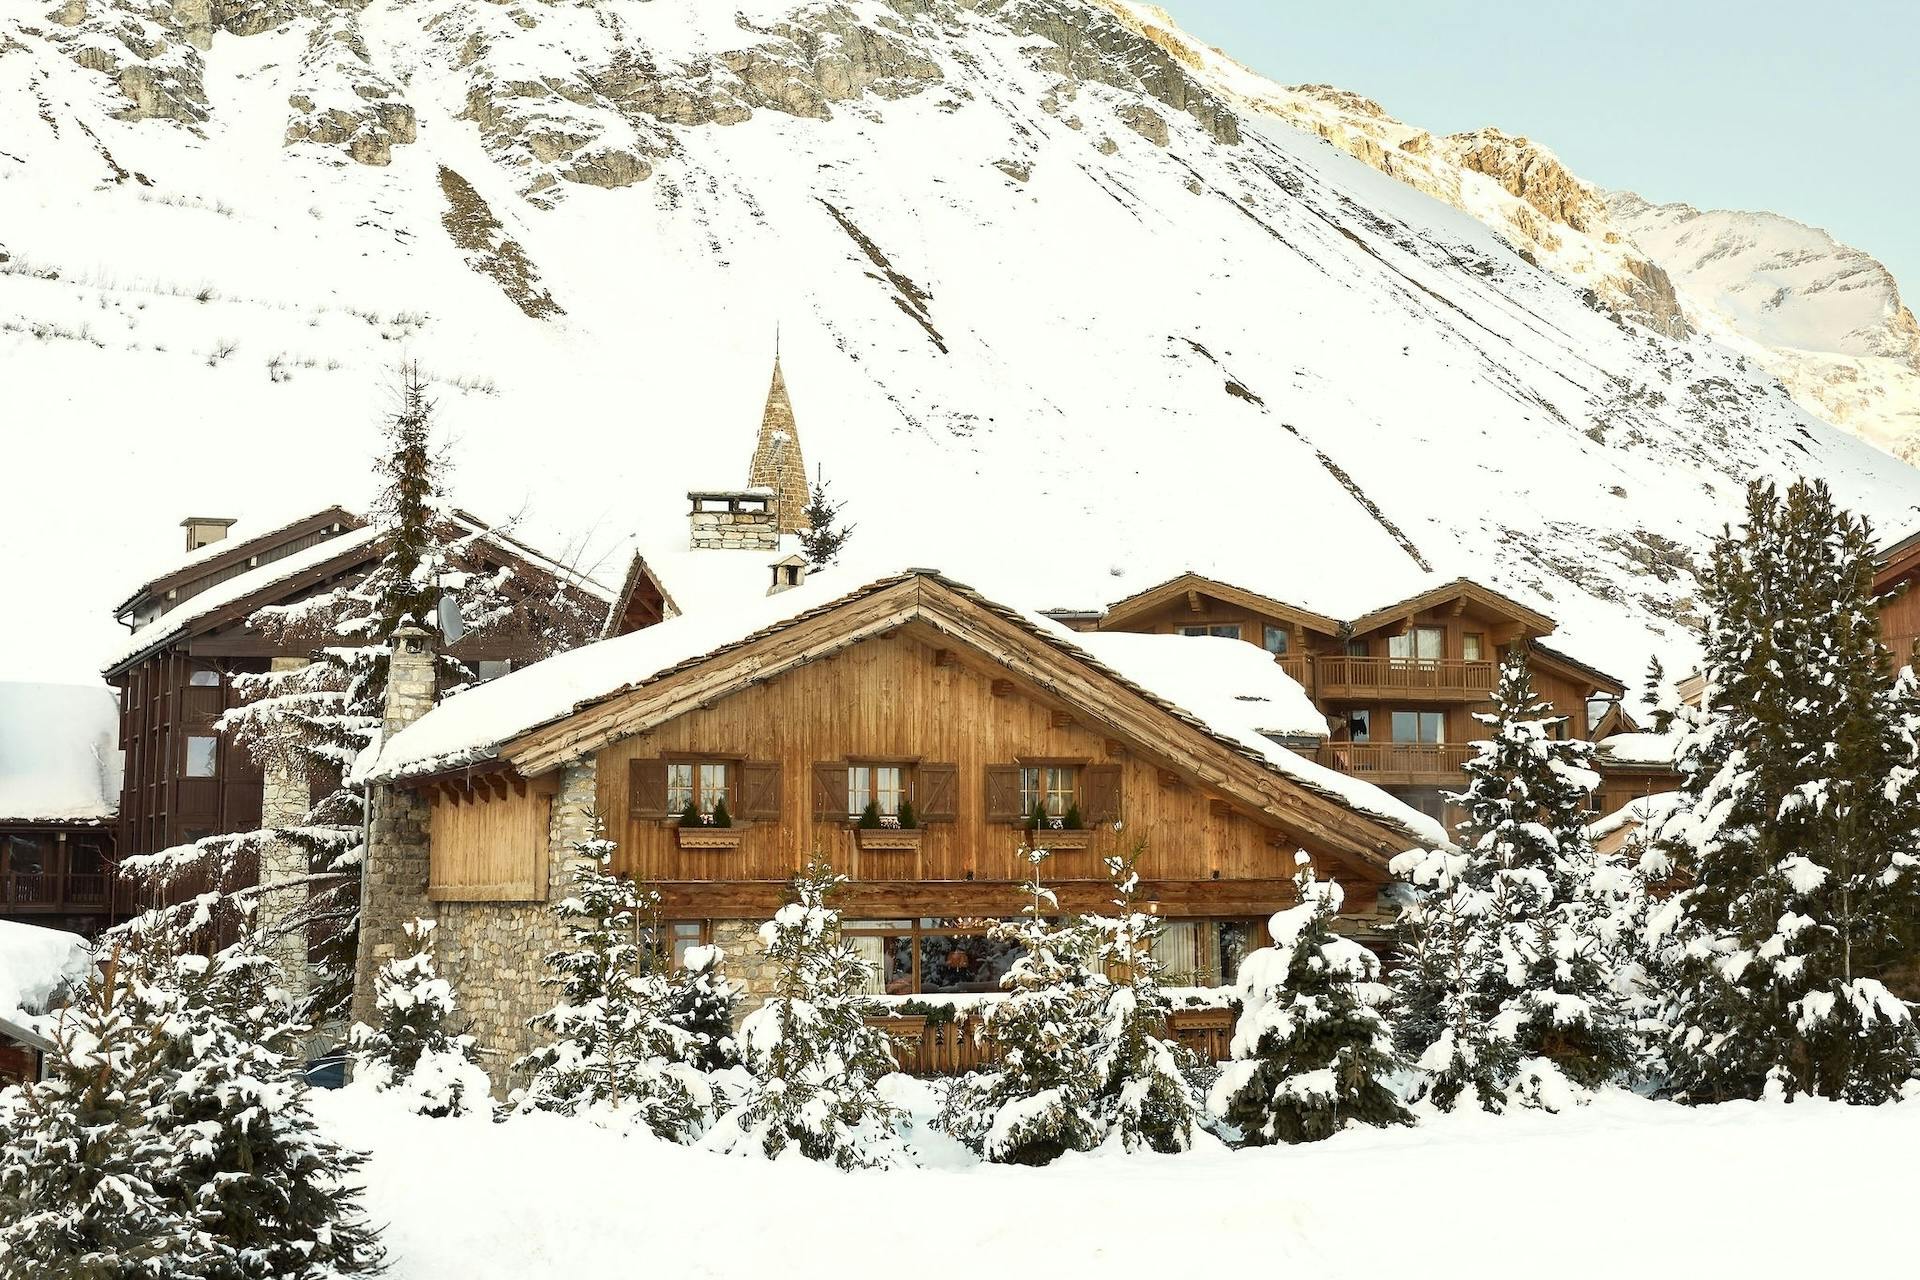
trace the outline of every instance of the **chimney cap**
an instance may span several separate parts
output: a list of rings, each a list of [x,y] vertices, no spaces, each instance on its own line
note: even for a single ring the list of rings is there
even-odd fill
[[[185,528],[195,526],[212,526],[224,529],[231,527],[239,522],[237,518],[193,516],[189,516],[180,522],[180,527]]]

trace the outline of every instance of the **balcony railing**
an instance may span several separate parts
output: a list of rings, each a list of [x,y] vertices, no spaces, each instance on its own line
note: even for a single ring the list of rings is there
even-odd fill
[[[993,1065],[999,1057],[995,1046],[984,1037],[980,1012],[972,1008],[950,1021],[932,1021],[924,1015],[870,1016],[865,1022],[888,1033],[901,1072],[920,1077],[952,1077]],[[1167,1037],[1188,1047],[1207,1061],[1219,1062],[1229,1059],[1236,1015],[1232,1009],[1203,1008],[1170,1010],[1164,1030]]]
[[[1475,749],[1464,744],[1366,743],[1337,742],[1323,745],[1316,752],[1317,762],[1347,774],[1375,781],[1409,784],[1426,781],[1458,781]]]
[[[66,875],[44,872],[12,872],[0,876],[0,908],[35,908],[48,909],[77,908],[91,910],[106,910],[113,885],[112,877],[104,873],[75,873]],[[130,902],[131,892],[123,892],[123,906]]]
[[[1493,662],[1446,659],[1409,659],[1317,654],[1313,660],[1313,688],[1321,697],[1420,694],[1449,697],[1480,698],[1490,697],[1497,683],[1498,667]]]

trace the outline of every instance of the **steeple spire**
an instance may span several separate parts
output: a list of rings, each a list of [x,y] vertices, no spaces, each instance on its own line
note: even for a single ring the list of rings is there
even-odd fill
[[[793,410],[783,375],[776,332],[776,351],[772,378],[750,470],[749,485],[774,490],[777,527],[781,533],[797,533],[807,528],[805,513],[808,502],[806,471]]]

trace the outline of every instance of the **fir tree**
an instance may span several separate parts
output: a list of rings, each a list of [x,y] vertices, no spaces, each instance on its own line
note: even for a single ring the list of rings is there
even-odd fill
[[[1920,800],[1912,786],[1911,686],[1890,687],[1872,590],[1874,542],[1865,523],[1838,509],[1823,484],[1795,483],[1783,499],[1770,484],[1750,488],[1745,527],[1720,536],[1702,583],[1707,608],[1705,713],[1681,737],[1682,804],[1658,832],[1665,852],[1689,883],[1654,913],[1651,925],[1667,982],[1669,1094],[1688,1102],[1807,1094],[1876,1103],[1900,1095],[1920,1058],[1911,1009],[1887,990],[1883,979],[1911,957],[1920,905]]]
[[[1166,1153],[1189,1150],[1204,1119],[1204,1102],[1189,1078],[1186,1052],[1164,1035],[1171,1004],[1158,982],[1164,967],[1152,951],[1165,927],[1159,917],[1138,909],[1139,878],[1136,865],[1144,848],[1137,846],[1126,857],[1109,857],[1104,862],[1114,885],[1113,916],[1090,915],[1083,922],[1091,937],[1096,962],[1108,976],[1107,984],[1091,988],[1104,996],[1098,1015],[1100,1036],[1094,1062],[1097,1082],[1096,1107],[1106,1131],[1105,1141],[1130,1152],[1145,1149]]]
[[[351,1033],[355,1079],[381,1092],[397,1092],[409,1098],[418,1114],[441,1118],[486,1109],[491,1082],[478,1064],[473,1037],[452,1030],[454,999],[451,985],[438,975],[434,960],[434,920],[421,918],[403,926],[416,948],[412,954],[386,962],[376,976],[375,1010],[378,1025],[355,1024]]]
[[[351,1177],[365,1159],[321,1135],[307,1107],[307,1085],[289,1054],[302,1030],[289,995],[276,986],[272,961],[245,942],[210,957],[189,954],[175,958],[171,986],[158,988],[165,1065],[171,1076],[156,1113],[170,1150],[170,1192],[184,1203],[197,1228],[208,1237],[206,1264],[182,1267],[182,1273],[248,1280],[312,1280],[379,1271],[383,1260],[375,1229],[365,1219]]]
[[[805,513],[807,528],[798,535],[805,553],[813,568],[822,568],[836,560],[857,526],[840,524],[840,514],[846,503],[831,499],[828,482],[818,472]]]
[[[1002,980],[1008,996],[985,1010],[983,1033],[998,1051],[996,1065],[954,1081],[939,1120],[940,1127],[992,1162],[1043,1165],[1068,1151],[1092,1150],[1106,1134],[1097,1103],[1101,1077],[1097,1059],[1108,980],[1094,971],[1096,940],[1084,926],[1052,920],[1058,911],[1057,897],[1042,883],[1041,868],[1049,852],[1037,848],[1024,852],[1031,868],[1022,920],[994,923],[989,936],[1018,946],[1023,952]]]
[[[560,996],[554,1007],[528,1024],[550,1039],[515,1065],[515,1070],[531,1074],[530,1084],[515,1097],[520,1109],[575,1114],[585,1109],[602,1109],[623,1119],[642,1123],[658,1137],[684,1142],[696,1134],[712,1101],[704,1078],[686,1062],[692,1055],[687,1033],[672,1022],[673,995],[665,978],[652,971],[651,948],[640,941],[641,923],[657,910],[658,895],[640,893],[631,880],[610,871],[614,842],[598,836],[576,843],[570,895],[552,908],[568,942],[545,958]]]
[[[140,997],[142,956],[115,947],[75,1003],[63,1011],[52,1034],[56,1049],[47,1057],[47,1079],[0,1092],[0,1278],[34,1280],[50,1276],[90,1276],[108,1280],[141,1280],[173,1276],[185,1261],[206,1256],[210,1241],[174,1191],[178,1183],[172,1149],[161,1123],[168,1080],[152,1011]]]
[[[334,1022],[344,1014],[350,998],[357,938],[364,817],[362,795],[349,776],[381,725],[393,631],[405,623],[433,628],[443,594],[451,593],[467,634],[479,637],[506,627],[542,637],[554,653],[591,639],[600,621],[568,596],[534,599],[504,571],[489,567],[487,542],[471,526],[454,521],[446,504],[447,459],[433,444],[433,406],[418,366],[405,365],[373,470],[380,484],[370,512],[385,550],[381,562],[365,576],[291,605],[264,607],[249,618],[249,626],[280,648],[309,651],[313,660],[296,669],[237,676],[233,682],[245,701],[224,715],[218,728],[263,768],[308,783],[309,809],[292,825],[207,837],[193,844],[127,859],[122,866],[157,892],[182,883],[211,882],[215,895],[169,910],[173,923],[207,927],[216,938],[258,928],[267,946],[304,954],[313,969],[302,1016],[314,1023]],[[278,845],[297,849],[305,865],[300,871],[261,878],[262,856]],[[438,659],[442,688],[456,689],[474,679],[467,667],[443,652]]]
[[[734,1035],[734,1024],[741,991],[724,974],[725,952],[717,946],[700,946],[687,949],[681,968],[673,975],[667,1020],[684,1034],[682,1059],[700,1071],[716,1072],[738,1065],[741,1056]]]
[[[866,1024],[871,969],[841,935],[839,915],[826,900],[844,880],[817,856],[795,882],[795,901],[784,906],[760,929],[760,940],[776,972],[774,994],[742,1023],[739,1041],[750,1084],[741,1103],[716,1133],[715,1145],[723,1150],[777,1157],[790,1150],[846,1169],[890,1164],[897,1154],[896,1110],[882,1099],[877,1081],[896,1067],[885,1032]]]
[[[1308,855],[1300,853],[1294,878],[1299,904],[1273,916],[1268,927],[1275,943],[1244,958],[1235,990],[1242,1010],[1233,1041],[1232,1058],[1210,1092],[1209,1105],[1251,1145],[1322,1140],[1353,1124],[1383,1127],[1412,1123],[1391,1078],[1400,1066],[1384,1009],[1389,992],[1381,982],[1379,960],[1363,946],[1332,931],[1344,897],[1336,881],[1316,882]]]

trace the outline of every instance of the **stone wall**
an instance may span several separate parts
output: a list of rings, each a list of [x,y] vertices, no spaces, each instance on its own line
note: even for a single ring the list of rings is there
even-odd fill
[[[725,952],[724,974],[743,991],[737,1014],[742,1017],[758,1007],[775,992],[775,966],[767,958],[758,937],[761,920],[714,920],[711,932],[712,942]]]
[[[690,549],[747,549],[776,550],[780,542],[775,511],[770,510],[694,511],[689,514]]]
[[[563,935],[550,906],[569,892],[573,868],[578,861],[575,846],[595,834],[596,776],[594,761],[589,758],[566,768],[550,816],[547,899],[537,903],[439,903],[436,959],[441,974],[453,987],[458,1017],[477,1041],[481,1062],[501,1096],[526,1081],[515,1077],[510,1066],[533,1046],[527,1020],[552,1006],[555,996],[543,958],[562,944]]]

